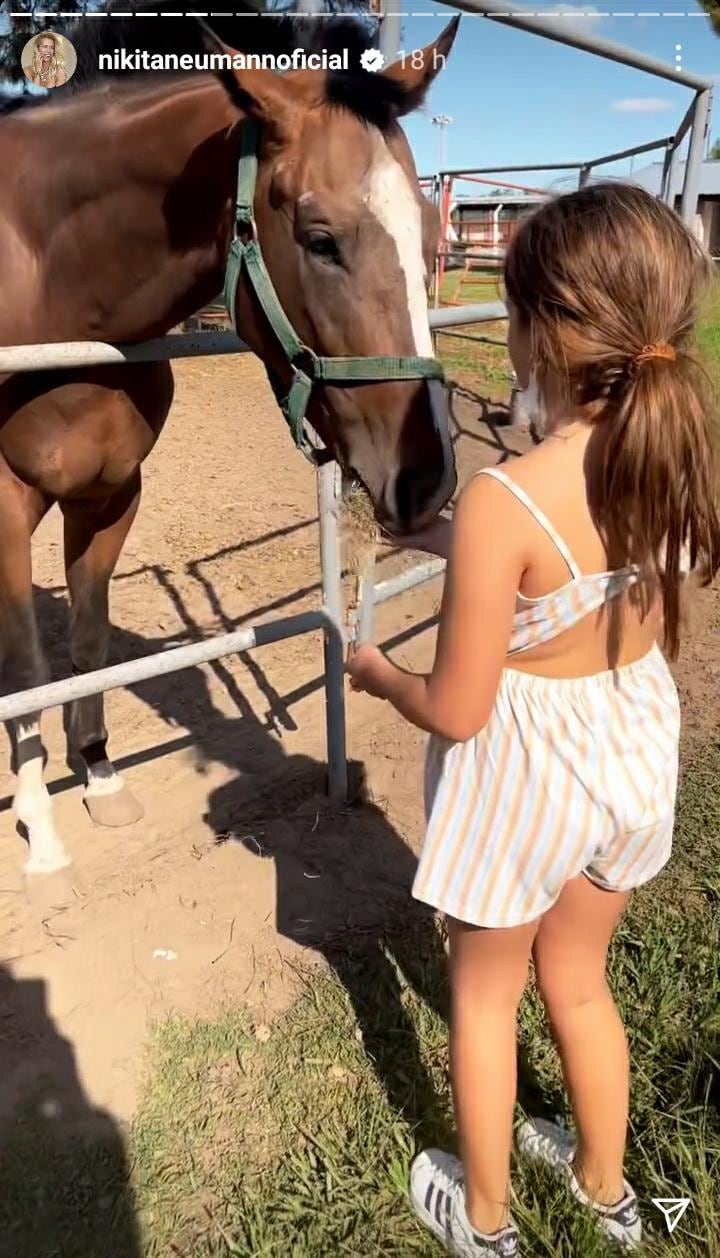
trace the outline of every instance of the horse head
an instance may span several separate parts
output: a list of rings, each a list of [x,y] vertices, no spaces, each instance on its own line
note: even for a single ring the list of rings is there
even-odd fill
[[[433,357],[426,295],[440,233],[437,210],[422,196],[413,159],[399,119],[420,105],[455,39],[456,18],[433,44],[381,73],[302,70],[281,76],[264,69],[223,70],[221,77],[235,106],[261,126],[254,198],[255,227],[263,259],[279,301],[298,338],[315,354],[330,358]],[[307,413],[314,428],[346,472],[360,479],[370,494],[379,521],[392,532],[412,532],[434,517],[455,491],[456,474],[448,427],[445,389],[437,380],[387,379],[349,386],[324,383],[313,391]],[[236,290],[234,317],[240,334],[264,361],[280,391],[287,385],[288,363],[245,275]]]

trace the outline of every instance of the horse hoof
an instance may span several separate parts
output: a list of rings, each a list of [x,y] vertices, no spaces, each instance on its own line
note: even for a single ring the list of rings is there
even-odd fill
[[[127,786],[123,782],[118,790],[107,793],[94,793],[88,790],[84,797],[84,803],[93,822],[97,825],[114,828],[128,826],[144,818],[144,808]]]

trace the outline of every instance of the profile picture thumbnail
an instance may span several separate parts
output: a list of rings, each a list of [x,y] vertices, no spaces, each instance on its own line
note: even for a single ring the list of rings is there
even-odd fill
[[[71,42],[65,37],[55,32],[47,30],[31,37],[24,46],[21,57],[21,65],[26,78],[37,87],[52,89],[64,85],[72,76],[76,69],[77,61],[75,50]]]

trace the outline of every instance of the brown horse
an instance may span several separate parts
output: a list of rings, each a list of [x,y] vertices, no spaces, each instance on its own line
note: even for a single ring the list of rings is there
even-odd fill
[[[221,288],[231,235],[240,134],[247,117],[263,124],[255,202],[258,238],[280,301],[300,337],[317,353],[334,356],[431,355],[425,286],[437,243],[438,221],[420,193],[412,157],[397,119],[420,104],[456,35],[456,21],[426,50],[422,66],[396,64],[382,75],[248,70],[139,80],[88,89],[65,100],[13,112],[0,122],[0,165],[9,174],[0,191],[1,345],[88,339],[131,342],[163,334],[211,300]],[[139,503],[142,463],[157,440],[172,401],[172,374],[166,363],[16,375],[0,382],[0,666],[5,694],[43,683],[47,676],[32,601],[30,537],[52,503],[63,510],[73,668],[84,672],[104,665],[109,637],[108,584]],[[325,386],[312,397],[308,417],[331,453],[366,484],[380,520],[397,531],[412,531],[436,514],[455,490],[455,471],[424,382],[405,380],[346,388]],[[87,807],[96,822],[118,826],[143,814],[108,759],[102,696],[72,703],[68,723],[70,755],[85,775]],[[44,784],[39,716],[15,721],[16,815],[29,836],[29,872],[51,872],[70,862],[53,823],[50,797]],[[238,331],[282,385],[288,369],[254,295],[241,279],[235,313]]]

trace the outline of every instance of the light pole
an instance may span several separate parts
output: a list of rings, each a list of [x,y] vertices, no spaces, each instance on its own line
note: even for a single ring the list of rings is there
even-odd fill
[[[445,114],[439,114],[432,117],[432,124],[437,126],[440,131],[440,171],[444,170],[446,157],[446,129],[453,121],[452,117]]]

